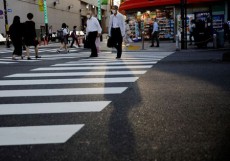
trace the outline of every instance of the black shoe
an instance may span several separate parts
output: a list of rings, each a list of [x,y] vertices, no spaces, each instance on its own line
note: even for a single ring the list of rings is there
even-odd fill
[[[27,60],[33,60],[29,57],[27,57]]]
[[[41,58],[41,56],[35,56],[36,59]]]
[[[60,53],[60,50],[57,50],[57,53]]]
[[[90,57],[98,57],[98,55],[90,55]]]
[[[149,46],[152,47],[154,47],[154,45]]]
[[[158,46],[160,45],[156,46],[156,47],[160,47]]]

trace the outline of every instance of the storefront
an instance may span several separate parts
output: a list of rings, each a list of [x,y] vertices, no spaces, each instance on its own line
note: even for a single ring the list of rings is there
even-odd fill
[[[152,31],[153,18],[157,18],[159,26],[160,31],[161,31],[159,36],[160,36],[161,39],[173,39],[174,35],[174,9],[173,7],[171,8],[161,8],[149,10],[145,11],[145,12],[141,10],[136,12],[127,12],[127,17],[130,21],[130,26],[132,33],[132,35],[136,35],[133,37],[136,37],[140,35],[140,30],[138,35],[136,32],[141,28],[141,22],[144,23],[144,27],[143,29],[145,32],[144,37],[145,39],[149,39]],[[137,28],[138,26],[138,30]]]
[[[152,1],[146,0],[142,0],[141,2],[137,0],[130,0],[122,3],[120,7],[121,12],[123,9],[126,13],[126,15],[131,21],[130,23],[133,35],[135,35],[135,27],[135,23],[139,22],[139,29],[140,27],[140,22],[144,22],[145,39],[149,39],[152,27],[152,19],[157,18],[159,26],[160,32],[160,39],[174,39],[176,34],[180,34],[181,30],[180,2],[180,0],[164,0],[166,1],[156,0]],[[188,23],[187,30],[189,34],[189,27],[191,19],[197,20],[201,19],[203,21],[207,24],[210,19],[214,30],[219,31],[217,30],[222,30],[224,26],[224,22],[228,21],[228,6],[229,2],[224,0],[188,0],[187,11],[187,25]]]

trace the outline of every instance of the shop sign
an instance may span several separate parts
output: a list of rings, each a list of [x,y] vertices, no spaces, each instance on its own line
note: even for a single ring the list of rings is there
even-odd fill
[[[195,13],[195,19],[198,20],[206,21],[208,18],[211,18],[211,16],[210,12],[197,12],[199,13]]]

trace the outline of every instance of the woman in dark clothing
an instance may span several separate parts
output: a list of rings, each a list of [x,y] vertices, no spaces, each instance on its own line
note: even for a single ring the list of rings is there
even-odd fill
[[[23,26],[24,26],[24,33],[23,38],[24,36],[24,42],[26,46],[27,59],[30,60],[31,60],[30,55],[29,48],[30,46],[34,46],[35,48],[35,58],[38,59],[36,58],[40,58],[42,57],[38,56],[38,43],[36,33],[35,27],[35,23],[36,22],[32,21],[33,17],[33,14],[28,12],[27,17],[29,21],[26,21]]]
[[[14,49],[12,57],[13,60],[16,60],[16,56],[21,56],[22,60],[23,59],[22,54],[22,24],[20,22],[20,18],[19,16],[15,16],[13,22],[13,23],[10,27],[9,29],[10,37],[14,47]]]

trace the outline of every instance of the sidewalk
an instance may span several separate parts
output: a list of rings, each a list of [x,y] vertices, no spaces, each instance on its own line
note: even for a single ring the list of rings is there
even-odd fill
[[[150,40],[146,40],[144,41],[144,45],[143,47],[142,42],[143,41],[130,43],[130,45],[131,46],[127,47],[123,44],[123,51],[130,52],[147,52],[151,51],[156,52],[173,52],[178,51],[176,46],[176,42],[174,42],[171,40],[164,40],[160,41],[160,47],[150,47],[151,45]],[[211,50],[230,50],[230,43],[226,42],[223,48],[216,48],[218,49],[213,48],[213,44],[214,43],[210,42],[207,44],[207,48],[198,48],[197,46],[188,44],[186,51],[185,49],[181,50],[179,47],[179,51],[188,52],[197,52]],[[106,35],[103,35],[103,42],[101,42],[100,46],[100,50],[103,51],[115,51],[115,49],[108,48],[107,45],[107,39]],[[179,45],[181,45],[180,43]]]
[[[144,46],[142,48],[142,41],[138,42],[132,42],[129,47],[126,47],[123,43],[123,51],[128,52],[150,52],[148,51],[157,52],[173,52],[177,51],[176,44],[176,42],[171,41],[173,40],[167,41],[163,41],[165,40],[160,41],[160,47],[150,47],[151,44],[149,40],[145,40],[144,42]],[[186,50],[181,50],[179,47],[179,51],[188,52],[194,52],[212,50],[230,50],[230,44],[227,42],[225,42],[225,44],[223,48],[219,48],[217,49],[213,48],[213,45],[211,41],[209,44],[208,42],[207,48],[200,48],[202,49],[196,48],[198,47],[194,45],[188,46],[190,45],[186,46],[189,48]],[[115,51],[114,47],[113,49],[107,47],[107,39],[106,35],[103,35],[103,40],[100,45],[100,51]],[[42,44],[38,47],[41,48],[58,48],[60,47],[60,43],[53,42],[46,45]],[[3,44],[1,45],[0,46],[0,50],[5,50],[7,49],[5,45]],[[11,49],[13,49],[12,43],[11,45]]]

